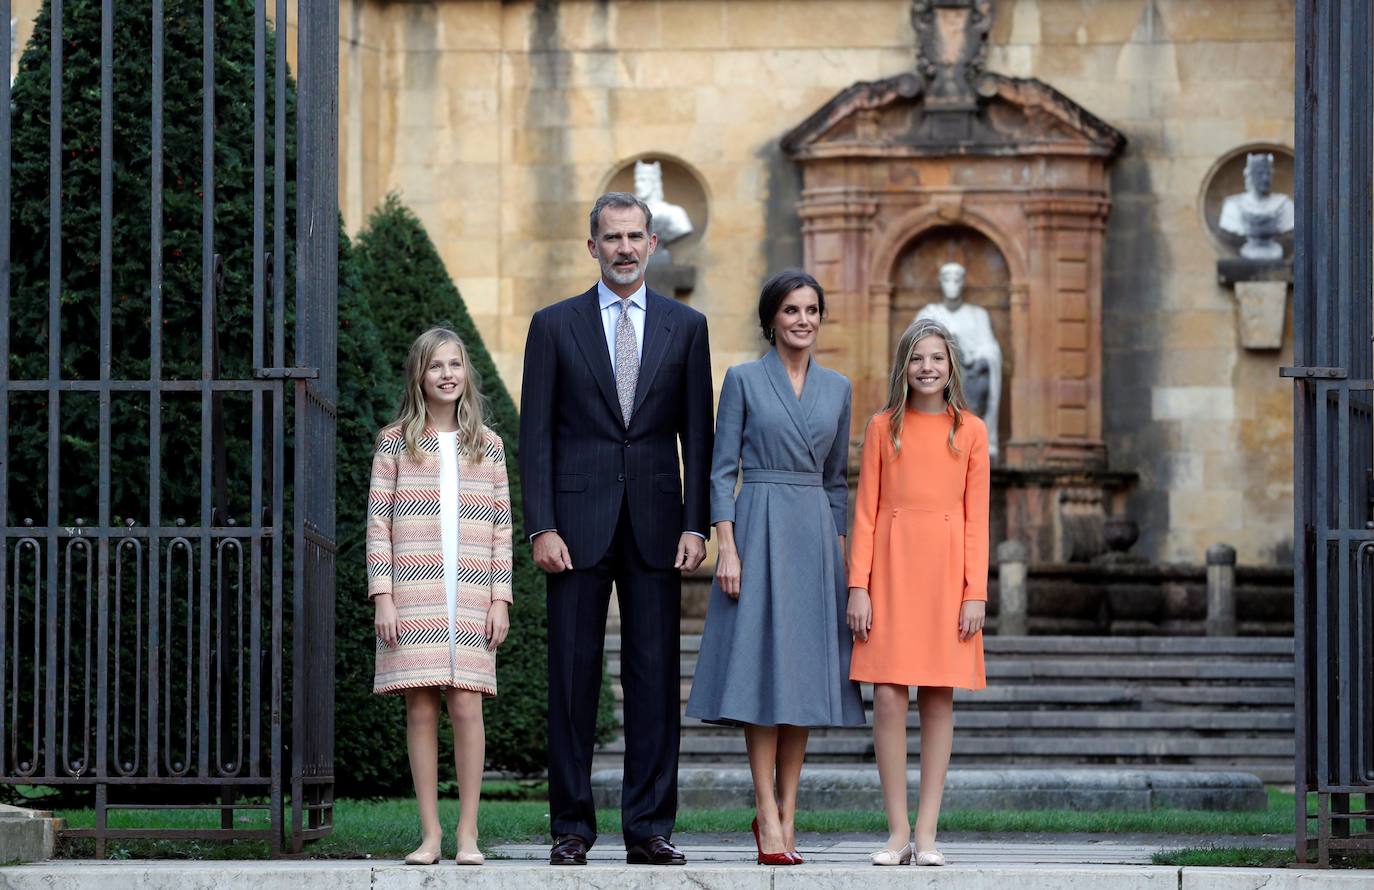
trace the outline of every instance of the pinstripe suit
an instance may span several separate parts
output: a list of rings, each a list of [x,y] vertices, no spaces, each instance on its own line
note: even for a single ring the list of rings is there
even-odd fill
[[[542,309],[532,319],[526,345],[521,410],[520,456],[526,529],[555,529],[567,544],[574,569],[548,576],[550,805],[553,834],[577,834],[593,842],[596,834],[589,778],[609,593],[614,581],[621,610],[626,744],[622,823],[627,844],[671,834],[676,808],[676,778],[679,735],[679,659],[680,577],[673,565],[682,532],[709,532],[709,475],[712,444],[712,390],[706,317],[649,290],[640,368],[630,425],[623,422],[595,286],[588,292]]]

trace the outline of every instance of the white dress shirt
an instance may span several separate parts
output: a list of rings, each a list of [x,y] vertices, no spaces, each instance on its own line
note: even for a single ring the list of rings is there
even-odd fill
[[[621,298],[607,287],[603,279],[598,279],[598,293],[602,323],[611,362],[612,369],[616,368],[616,330],[621,310]],[[642,359],[646,313],[647,293],[647,285],[643,283],[630,297],[629,311],[631,324],[634,330],[639,357]]]

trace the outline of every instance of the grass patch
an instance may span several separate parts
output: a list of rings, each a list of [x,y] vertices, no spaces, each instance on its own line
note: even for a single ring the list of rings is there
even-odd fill
[[[1224,867],[1279,868],[1287,867],[1297,862],[1293,848],[1208,848],[1204,847],[1162,851],[1154,854],[1151,861],[1156,865],[1195,867]]]
[[[939,822],[942,831],[970,832],[1191,834],[1240,835],[1286,834],[1294,831],[1294,794],[1270,789],[1267,810],[1247,813],[1174,810],[1136,811],[946,811]],[[342,800],[336,803],[332,835],[306,847],[311,858],[399,858],[418,844],[418,824],[414,801],[407,799],[384,800]],[[481,846],[489,853],[493,845],[511,842],[547,843],[549,823],[545,784],[502,780],[485,784],[480,816]],[[109,841],[111,858],[228,859],[267,858],[268,846],[261,841],[157,841],[140,839]],[[880,834],[886,831],[885,817],[880,811],[806,811],[798,814],[797,826],[800,831],[828,833],[853,832]],[[113,827],[218,828],[220,815],[214,811],[111,811],[108,823]],[[748,833],[753,809],[685,810],[678,815],[677,833]],[[72,828],[94,827],[94,810],[76,809],[58,812]],[[66,840],[60,854],[78,858],[94,856],[94,842],[87,839]],[[620,834],[620,813],[605,809],[599,813],[598,829],[605,838]],[[440,800],[440,817],[450,833],[458,819],[458,802],[450,796]],[[264,812],[250,812],[237,816],[239,827],[267,827]],[[445,837],[445,856],[456,852],[452,833]]]

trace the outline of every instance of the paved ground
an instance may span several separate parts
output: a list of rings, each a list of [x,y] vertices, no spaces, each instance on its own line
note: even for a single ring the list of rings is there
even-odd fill
[[[1164,850],[1201,846],[1292,846],[1292,837],[1197,837],[1126,835],[965,835],[951,833],[941,838],[940,847],[951,864],[978,865],[1108,864],[1150,865],[1154,853]],[[799,838],[799,850],[809,863],[836,865],[868,865],[871,854],[883,841],[879,836],[864,834],[802,834]],[[693,863],[712,864],[754,861],[755,851],[750,838],[734,834],[680,834],[674,839]],[[509,844],[496,847],[496,855],[514,860],[544,861],[549,853],[547,844]],[[602,838],[588,855],[592,863],[624,863],[624,846],[619,838]]]
[[[1223,890],[1368,890],[1374,886],[1374,872],[1327,872],[1291,869],[1205,869],[1142,865],[956,863],[944,868],[876,868],[863,864],[816,862],[797,867],[765,868],[743,862],[698,862],[686,867],[662,868],[596,862],[586,867],[555,868],[526,861],[501,860],[480,868],[402,866],[393,862],[355,861],[224,862],[86,862],[52,861],[0,868],[0,890],[449,890],[775,890],[847,890],[860,884],[866,890]]]

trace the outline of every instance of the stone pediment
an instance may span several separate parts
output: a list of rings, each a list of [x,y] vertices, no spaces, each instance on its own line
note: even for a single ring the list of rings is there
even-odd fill
[[[1124,135],[1042,81],[985,73],[977,78],[977,102],[974,108],[927,107],[925,85],[920,75],[910,72],[877,81],[856,83],[834,97],[781,139],[784,150],[798,159],[856,155],[887,156],[965,154],[1077,154],[1109,158],[1118,154],[1126,142]]]

